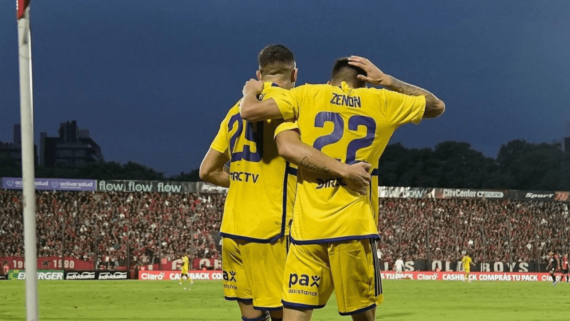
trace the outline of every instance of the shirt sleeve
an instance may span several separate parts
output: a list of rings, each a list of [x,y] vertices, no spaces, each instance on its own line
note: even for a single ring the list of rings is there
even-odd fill
[[[231,158],[229,149],[228,132],[229,129],[228,124],[228,119],[229,113],[221,123],[219,130],[210,147],[212,149],[222,153]]]
[[[285,131],[291,130],[295,130],[299,131],[299,129],[298,125],[296,121],[281,121],[280,123],[276,123],[276,127],[274,133],[274,139],[281,133]]]
[[[274,99],[282,115],[284,120],[289,120],[296,119],[298,112],[298,104],[295,97],[291,91],[278,87],[273,86],[268,88],[267,87],[263,100],[270,99]]]
[[[383,89],[379,91],[383,93],[385,101],[384,109],[384,113],[391,124],[398,126],[409,123],[419,124],[424,114],[425,110],[426,100],[424,96],[411,96]]]

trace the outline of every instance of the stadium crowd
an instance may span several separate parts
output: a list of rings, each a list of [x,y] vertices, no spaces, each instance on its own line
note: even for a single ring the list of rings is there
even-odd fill
[[[466,250],[476,262],[520,262],[541,261],[550,250],[565,251],[570,237],[568,230],[569,222],[567,204],[544,201],[529,201],[457,199],[380,199],[379,231],[383,237],[379,247],[386,262],[394,261],[400,254],[407,260],[436,260],[458,262]]]
[[[67,256],[86,261],[94,262],[96,267],[111,268],[157,263],[162,258],[171,261],[186,253],[198,258],[220,258],[220,239],[218,235],[225,199],[225,194],[96,192],[67,192],[37,191],[37,218],[38,256]],[[458,261],[464,251],[468,251],[476,262],[502,261],[507,262],[541,260],[551,250],[565,251],[570,235],[567,230],[569,225],[567,204],[544,201],[478,200],[452,199],[391,199],[379,199],[380,210],[379,231],[382,236],[380,250],[384,261],[391,262],[401,255],[407,260],[441,260]],[[0,257],[23,256],[23,228],[21,191],[0,190]]]
[[[64,256],[94,262],[97,267],[114,268],[144,264],[158,263],[160,257],[170,260],[181,257],[182,252],[194,257],[220,258],[218,229],[219,230],[225,198],[223,194],[198,195],[193,193],[179,194],[110,192],[56,192],[38,191],[36,206],[38,253],[39,257]],[[23,236],[22,195],[20,191],[0,190],[0,257],[16,256],[23,257]]]

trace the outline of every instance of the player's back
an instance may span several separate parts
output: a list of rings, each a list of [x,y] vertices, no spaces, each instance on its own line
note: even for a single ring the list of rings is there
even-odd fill
[[[296,169],[291,167],[285,160],[278,155],[274,134],[277,126],[283,122],[273,120],[254,122],[247,122],[240,117],[239,102],[229,110],[221,125],[220,130],[211,148],[225,153],[230,159],[230,185],[225,205],[220,234],[225,237],[261,242],[273,241],[288,233],[288,221],[291,215],[296,178]],[[265,86],[264,92],[271,90],[271,84]]]
[[[463,257],[462,262],[465,270],[466,269],[470,269],[470,265],[472,261],[470,257],[468,256],[464,256],[466,257]]]
[[[186,273],[188,272],[188,269],[190,261],[187,256],[183,256],[182,259],[182,266],[179,268]]]
[[[298,105],[295,111],[302,141],[330,156],[348,164],[360,161],[367,162],[373,166],[373,179],[368,195],[360,195],[345,187],[345,183],[339,178],[301,170],[298,176],[298,189],[295,204],[292,232],[292,238],[298,243],[311,243],[335,240],[377,237],[377,196],[378,182],[376,177],[378,161],[395,129],[403,123],[420,121],[425,107],[425,98],[408,96],[384,90],[364,88],[353,89],[343,82],[341,86],[323,85],[304,85],[290,91]]]

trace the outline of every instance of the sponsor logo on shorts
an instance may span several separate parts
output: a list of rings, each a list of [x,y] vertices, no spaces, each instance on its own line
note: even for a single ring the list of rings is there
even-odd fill
[[[236,273],[235,271],[223,271],[223,280],[226,281],[232,282],[237,282],[236,277],[235,279]]]
[[[306,286],[311,287],[319,287],[319,282],[321,279],[320,277],[315,275],[311,276],[304,274],[299,275],[295,273],[291,273],[290,275],[289,282],[289,288],[290,288],[294,285]]]
[[[298,294],[310,296],[317,296],[317,292],[308,291],[304,290],[293,289],[289,289],[288,292],[288,293],[293,294]]]
[[[310,291],[311,289],[307,290],[303,289],[292,289],[292,287],[296,285],[311,288],[315,288],[313,287],[319,288],[319,283],[321,279],[319,276],[315,275],[311,276],[304,274],[299,275],[295,273],[291,273],[289,277],[289,288],[288,293],[293,294],[297,294],[309,296],[316,296],[319,294],[315,291]]]

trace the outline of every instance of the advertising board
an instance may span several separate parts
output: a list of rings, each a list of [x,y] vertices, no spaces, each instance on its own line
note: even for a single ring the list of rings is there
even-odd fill
[[[138,280],[150,280],[154,281],[169,280],[180,280],[180,271],[139,271]],[[223,271],[193,271],[189,271],[189,275],[192,280],[223,280]]]

